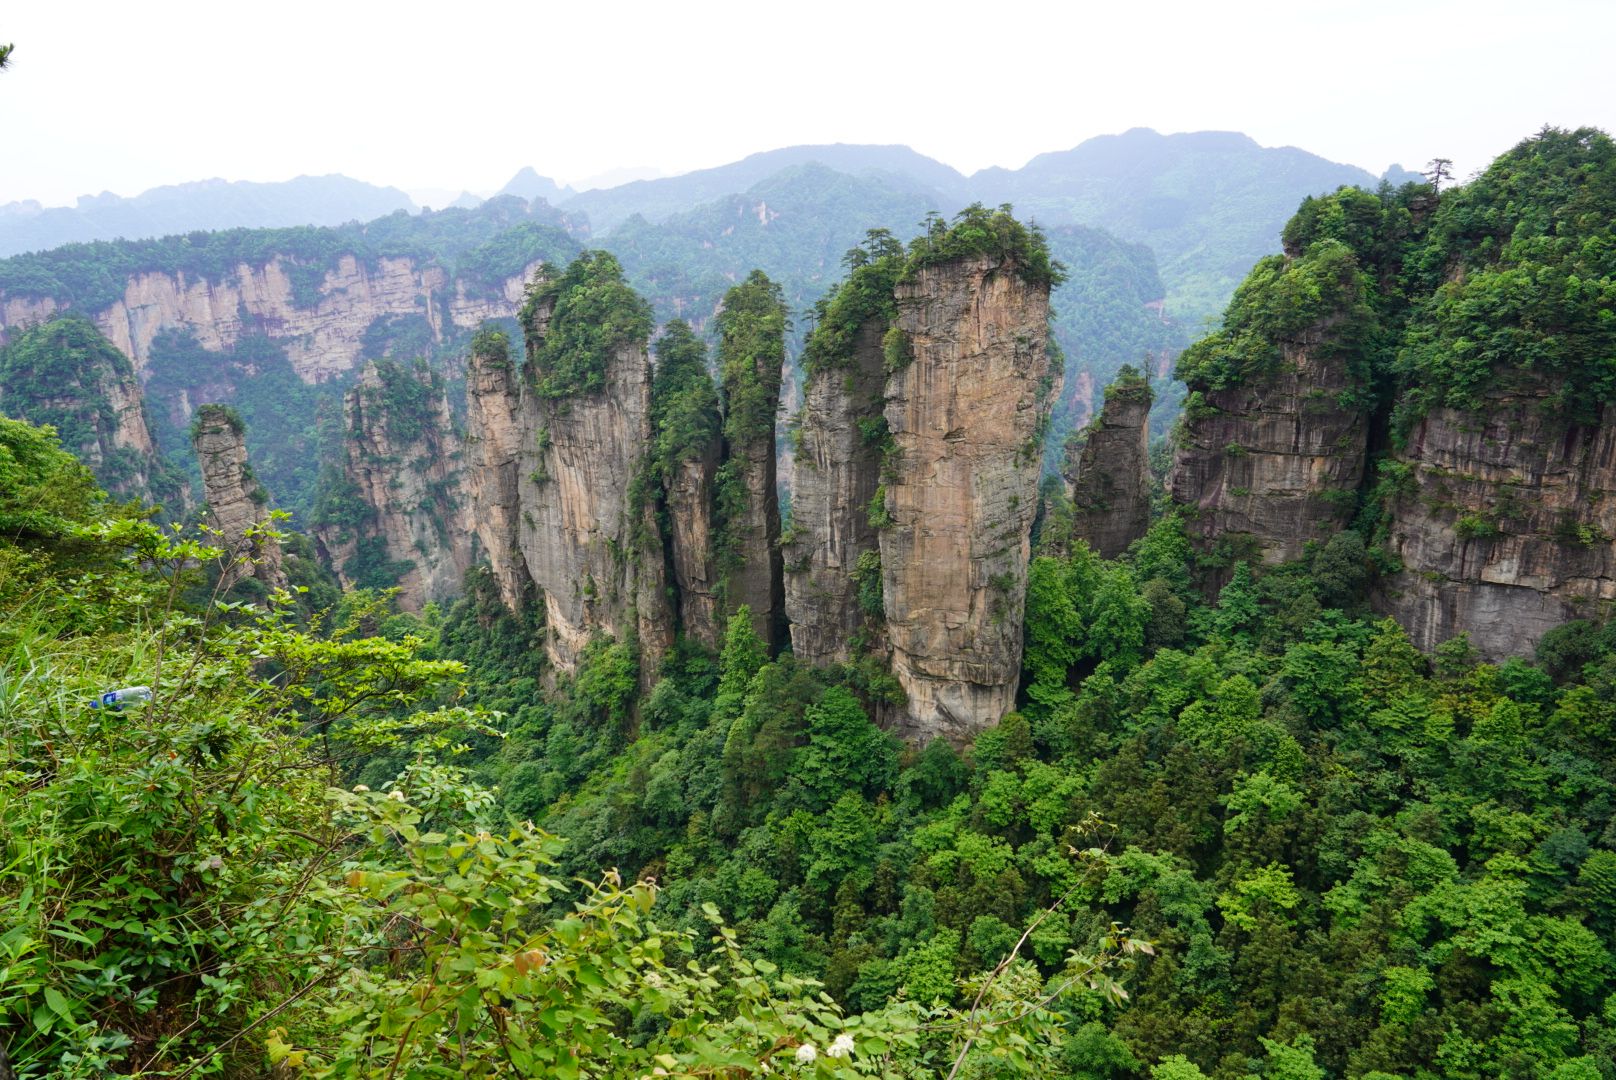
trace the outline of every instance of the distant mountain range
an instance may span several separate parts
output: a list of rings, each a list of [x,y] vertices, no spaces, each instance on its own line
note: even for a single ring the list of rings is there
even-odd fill
[[[161,187],[127,198],[109,193],[81,197],[75,207],[45,208],[33,200],[0,205],[0,257],[54,248],[68,243],[118,239],[141,239],[197,231],[305,225],[333,225],[374,219],[401,210],[413,212],[416,207],[404,190],[382,187],[338,175],[319,176],[302,176],[283,182],[263,183],[214,179]]]
[[[1359,167],[1335,163],[1295,147],[1265,148],[1238,132],[1206,132],[1166,135],[1140,128],[1090,139],[1069,150],[1040,155],[1020,169],[991,168],[969,176],[902,145],[800,145],[762,152],[719,167],[579,192],[524,167],[497,193],[561,206],[597,240],[624,230],[643,241],[647,226],[671,225],[688,234],[691,214],[714,215],[721,201],[760,194],[813,166],[876,183],[897,203],[949,214],[972,201],[1015,204],[1018,212],[1049,227],[1076,225],[1102,228],[1125,240],[1147,244],[1156,254],[1168,292],[1167,307],[1182,319],[1199,321],[1216,314],[1252,261],[1276,248],[1279,231],[1302,197],[1349,184],[1372,187],[1381,179]],[[328,175],[273,183],[209,181],[158,188],[130,199],[109,194],[82,198],[76,207],[43,209],[36,202],[0,205],[0,257],[96,239],[137,239],[197,230],[296,225],[332,225],[419,210],[403,190]],[[1419,177],[1394,165],[1385,178],[1399,183]],[[464,195],[452,205],[475,206],[476,196]]]

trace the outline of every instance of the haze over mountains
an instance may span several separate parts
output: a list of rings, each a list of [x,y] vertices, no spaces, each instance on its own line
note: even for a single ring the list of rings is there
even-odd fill
[[[638,219],[656,225],[810,164],[884,185],[895,197],[947,214],[971,202],[1014,203],[1020,213],[1048,225],[1093,225],[1156,250],[1174,307],[1197,318],[1216,312],[1229,286],[1255,258],[1274,249],[1279,228],[1300,197],[1348,184],[1373,187],[1379,178],[1361,168],[1335,163],[1294,147],[1265,148],[1238,132],[1204,132],[1168,135],[1138,127],[1122,134],[1092,138],[1069,150],[1040,155],[1018,170],[990,168],[969,176],[904,146],[840,144],[790,147],[762,152],[716,168],[578,192],[524,167],[498,193],[562,206],[600,238]],[[81,198],[76,208],[46,208],[27,202],[0,206],[0,256],[101,239],[136,239],[203,229],[335,224],[419,209],[404,191],[338,176],[303,177],[280,183],[208,181],[158,188],[128,199],[109,194]],[[1204,241],[1209,218],[1238,234],[1215,246]],[[1395,184],[1413,176],[1395,166],[1386,174]],[[454,205],[472,205],[475,196],[463,196]]]

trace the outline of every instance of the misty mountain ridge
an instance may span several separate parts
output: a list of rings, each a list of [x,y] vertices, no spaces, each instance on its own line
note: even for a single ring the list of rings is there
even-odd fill
[[[74,207],[45,207],[32,200],[0,205],[0,257],[53,248],[68,243],[121,238],[138,239],[202,230],[343,224],[351,221],[376,219],[401,209],[413,212],[417,207],[405,192],[335,174],[323,176],[302,176],[279,182],[229,181],[217,178],[154,188],[132,198],[109,193],[81,196]]]

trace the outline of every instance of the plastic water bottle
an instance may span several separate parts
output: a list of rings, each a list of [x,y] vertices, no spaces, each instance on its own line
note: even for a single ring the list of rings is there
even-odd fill
[[[147,686],[142,685],[109,690],[90,702],[92,708],[104,708],[116,711],[120,711],[129,706],[142,704],[151,701],[153,696],[151,689]]]

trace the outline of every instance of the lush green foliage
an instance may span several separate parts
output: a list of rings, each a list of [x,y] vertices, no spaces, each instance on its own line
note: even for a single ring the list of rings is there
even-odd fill
[[[716,445],[721,429],[717,391],[706,365],[706,348],[684,320],[674,320],[666,325],[655,347],[657,362],[652,385],[652,419],[655,441],[652,450],[653,465],[664,485],[670,484],[680,463],[705,455]]]
[[[842,259],[849,271],[847,278],[836,288],[820,299],[815,306],[813,327],[804,346],[801,365],[810,374],[822,369],[844,368],[851,365],[856,335],[867,322],[891,323],[896,317],[895,287],[905,265],[904,245],[886,229],[869,230],[861,244],[850,249]]]
[[[750,952],[712,904],[701,906],[690,929],[653,920],[659,886],[603,870],[573,900],[555,872],[562,842],[527,824],[499,825],[493,796],[452,762],[471,743],[502,743],[485,714],[454,703],[462,665],[422,654],[481,641],[480,656],[518,673],[526,661],[496,648],[535,629],[501,617],[439,634],[435,618],[387,617],[382,599],[354,593],[301,629],[292,624],[285,593],[257,609],[232,603],[191,607],[185,596],[216,549],[109,510],[85,472],[41,428],[0,420],[0,563],[0,813],[6,825],[0,872],[0,1063],[22,1080],[277,1075],[388,1080],[459,1076],[935,1077],[949,1071],[1037,1073],[1056,1060],[1062,1011],[1072,999],[1117,1000],[1116,972],[1149,947],[1113,931],[1092,955],[1069,955],[1051,992],[1012,955],[976,987],[968,1009],[917,998],[849,1012],[810,981]],[[847,691],[832,691],[806,716],[814,734],[801,776],[826,799],[846,782],[871,790],[890,782],[895,752]],[[573,686],[584,713],[619,728],[630,719],[618,709],[635,691],[632,657],[602,642]],[[732,623],[719,695],[733,704],[769,666],[744,609]],[[108,686],[149,686],[152,696],[117,710],[88,706]],[[913,983],[953,996],[947,968]],[[378,774],[375,784],[352,783],[355,769]]]
[[[1525,388],[1547,388],[1546,406],[1572,423],[1592,423],[1602,406],[1616,399],[1616,225],[1616,143],[1600,131],[1546,129],[1500,157],[1476,180],[1438,195],[1427,185],[1383,186],[1378,195],[1347,187],[1331,196],[1307,199],[1284,232],[1286,254],[1261,260],[1228,306],[1222,329],[1188,349],[1179,361],[1179,375],[1195,389],[1222,389],[1273,371],[1287,347],[1309,346],[1317,353],[1345,358],[1353,385],[1347,404],[1388,409],[1394,405],[1403,425],[1435,406],[1477,409],[1488,395]]]
[[[537,277],[522,311],[522,322],[529,335],[529,358],[536,371],[535,391],[543,397],[564,398],[603,391],[607,367],[616,351],[646,344],[652,329],[652,313],[648,304],[624,282],[621,266],[613,255],[599,250],[584,253],[558,275]],[[539,327],[540,311],[548,311],[548,322]]]
[[[760,271],[754,270],[745,281],[728,291],[716,320],[718,335],[717,360],[724,403],[724,437],[731,447],[753,446],[761,440],[772,440],[786,354],[785,338],[788,322],[780,287]]]
[[[151,375],[146,387],[146,399],[153,403],[154,432],[162,448],[172,457],[192,462],[183,403],[225,402],[232,406],[246,425],[248,451],[254,468],[279,505],[291,511],[296,521],[306,512],[312,500],[322,457],[338,452],[336,443],[323,443],[318,416],[323,404],[330,408],[335,420],[343,383],[316,385],[306,383],[297,375],[280,344],[265,335],[245,336],[224,352],[207,349],[189,332],[163,331],[154,339],[151,349]]]
[[[1440,404],[1473,409],[1504,372],[1522,371],[1550,380],[1557,393],[1552,405],[1580,423],[1592,420],[1600,407],[1616,399],[1616,142],[1599,130],[1547,130],[1502,155],[1477,180],[1444,194],[1410,279],[1429,292],[1413,316],[1398,363],[1412,390],[1414,409]]]
[[[1023,706],[961,756],[943,744],[904,752],[872,725],[880,692],[859,667],[819,673],[767,654],[746,622],[733,623],[722,658],[676,651],[634,721],[575,692],[518,706],[511,736],[486,763],[506,805],[573,839],[560,865],[577,877],[605,864],[656,875],[674,926],[699,933],[706,903],[736,924],[754,956],[817,980],[850,1010],[874,1008],[891,995],[950,1000],[1030,931],[1016,959],[1032,982],[1052,980],[1068,950],[1085,951],[1118,922],[1158,946],[1129,984],[1129,1005],[1069,1002],[1058,1057],[1038,1074],[1055,1077],[1452,1076],[1581,1076],[1616,1045],[1616,1025],[1607,1014],[1616,944],[1598,876],[1616,863],[1616,777],[1603,702],[1616,660],[1608,634],[1578,626],[1547,640],[1542,664],[1480,665],[1460,640],[1428,662],[1395,625],[1366,615],[1366,546],[1356,533],[1338,535],[1301,564],[1257,573],[1241,562],[1215,604],[1193,589],[1190,547],[1171,518],[1115,563],[1047,531],[1029,573]],[[470,656],[473,694],[499,693],[499,670]],[[1074,866],[1062,853],[1101,844],[1103,860]]]
[[[0,412],[38,424],[50,424],[65,444],[93,463],[98,483],[112,492],[176,505],[183,496],[184,476],[160,454],[146,454],[126,442],[136,433],[120,430],[126,425],[151,426],[143,408],[131,415],[120,415],[111,398],[115,394],[127,410],[140,389],[129,360],[85,317],[67,315],[21,332],[0,350]]]
[[[925,267],[958,260],[985,257],[1011,261],[1020,277],[1031,284],[1052,288],[1064,280],[1064,268],[1052,258],[1045,235],[1037,225],[1024,225],[1014,217],[1008,203],[990,211],[978,202],[958,212],[950,223],[937,214],[927,218],[925,230],[909,245],[909,258],[903,273],[903,279],[912,277]]]

